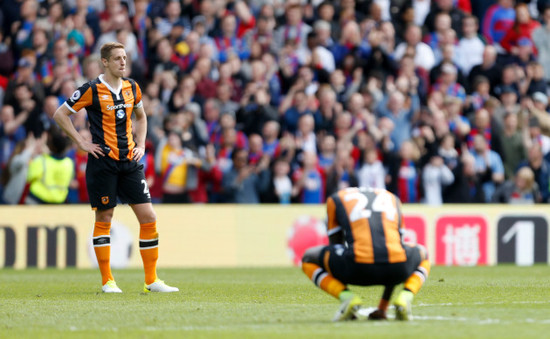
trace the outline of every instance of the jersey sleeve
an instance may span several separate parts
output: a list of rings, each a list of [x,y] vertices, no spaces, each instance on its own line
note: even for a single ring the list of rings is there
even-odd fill
[[[142,97],[142,93],[140,87],[137,82],[133,82],[135,83],[136,90],[136,94],[134,106],[135,108],[139,108],[143,107]]]
[[[81,109],[92,105],[93,98],[92,97],[92,89],[90,83],[86,83],[75,91],[71,96],[64,104],[68,107],[71,112],[76,113]]]

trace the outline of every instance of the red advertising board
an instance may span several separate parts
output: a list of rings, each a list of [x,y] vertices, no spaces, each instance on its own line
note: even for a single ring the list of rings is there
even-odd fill
[[[404,233],[403,238],[405,243],[409,243],[420,244],[427,248],[426,233],[427,224],[425,218],[421,216],[407,215],[403,215],[404,229]]]
[[[438,265],[450,265],[465,266],[486,265],[488,260],[487,255],[487,249],[488,245],[487,236],[488,223],[485,217],[477,215],[447,215],[439,218],[436,223],[435,239],[436,251],[435,263]]]

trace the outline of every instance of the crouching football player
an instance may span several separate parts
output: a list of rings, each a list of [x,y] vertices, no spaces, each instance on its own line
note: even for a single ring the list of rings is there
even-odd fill
[[[369,319],[386,319],[386,313],[394,287],[404,282],[404,287],[394,301],[397,320],[411,320],[411,302],[429,274],[430,266],[426,250],[421,246],[409,246],[402,243],[401,232],[403,226],[400,202],[397,197],[388,191],[368,188],[348,188],[339,191],[327,199],[327,204],[329,245],[309,248],[302,258],[302,270],[320,288],[341,301],[340,308],[333,321],[349,320],[361,317],[362,299],[347,288],[347,284],[364,286],[379,285],[386,286],[377,309],[369,315]]]

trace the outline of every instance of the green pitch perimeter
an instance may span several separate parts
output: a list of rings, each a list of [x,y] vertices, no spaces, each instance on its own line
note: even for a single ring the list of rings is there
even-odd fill
[[[204,269],[160,270],[160,276],[170,284],[180,288],[180,292],[171,294],[142,294],[142,270],[115,270],[114,274],[124,293],[120,295],[108,295],[100,293],[99,272],[94,270],[0,270],[0,338],[51,338],[66,337],[105,338],[109,337],[140,338],[347,338],[542,338],[550,338],[550,268],[546,266],[524,267],[499,266],[466,268],[450,267],[434,267],[428,281],[414,301],[413,311],[415,318],[412,322],[402,323],[394,321],[330,323],[339,303],[318,289],[296,268]],[[371,306],[375,306],[381,293],[381,287],[363,288],[351,287]]]

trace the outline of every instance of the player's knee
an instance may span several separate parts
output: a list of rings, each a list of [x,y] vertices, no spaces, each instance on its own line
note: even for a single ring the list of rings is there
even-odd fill
[[[325,246],[316,246],[318,247],[314,247],[307,249],[302,258],[302,263],[311,263],[315,264],[320,265],[319,259],[321,252],[324,247]]]
[[[140,204],[138,205],[133,205],[132,207],[140,224],[143,224],[155,222],[157,217],[156,213],[151,204]]]
[[[112,220],[114,209],[101,210],[97,209],[95,214],[97,223],[98,222],[111,222]]]

